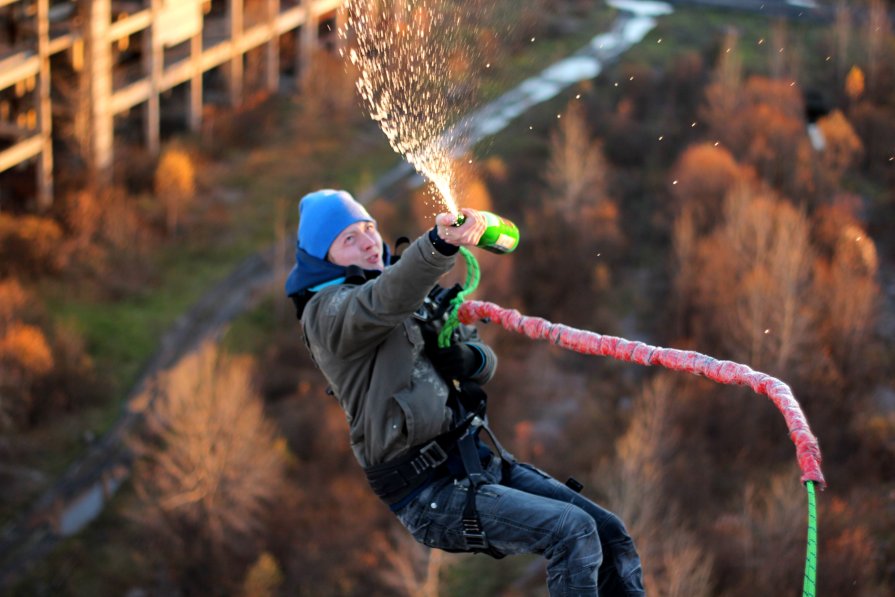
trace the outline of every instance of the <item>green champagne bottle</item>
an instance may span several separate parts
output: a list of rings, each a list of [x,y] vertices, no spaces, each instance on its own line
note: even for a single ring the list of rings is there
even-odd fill
[[[520,237],[518,228],[512,221],[487,211],[479,211],[486,219],[486,228],[477,245],[480,248],[498,254],[511,253],[518,246]],[[466,219],[464,215],[459,214],[455,225],[460,226]]]

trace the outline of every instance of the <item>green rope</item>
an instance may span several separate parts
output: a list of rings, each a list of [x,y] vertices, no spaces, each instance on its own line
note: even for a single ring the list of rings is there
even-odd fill
[[[815,597],[817,562],[817,525],[816,506],[814,482],[809,481],[805,483],[808,494],[808,514],[807,547],[806,563],[803,590],[803,597]]]
[[[447,319],[438,336],[438,346],[441,348],[446,348],[450,346],[453,332],[460,324],[458,317],[459,308],[467,296],[477,288],[480,281],[480,271],[478,263],[475,257],[469,250],[464,247],[460,247],[460,253],[464,258],[466,262],[467,275],[463,290],[451,301],[448,310]]]

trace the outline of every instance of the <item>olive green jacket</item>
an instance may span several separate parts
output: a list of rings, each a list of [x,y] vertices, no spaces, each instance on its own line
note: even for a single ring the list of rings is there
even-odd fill
[[[436,371],[424,351],[425,345],[421,331],[413,316],[440,277],[454,266],[455,256],[445,256],[436,250],[424,234],[406,249],[397,263],[386,268],[380,276],[361,285],[343,284],[323,288],[308,302],[301,319],[305,336],[315,361],[329,382],[345,413],[349,424],[351,445],[358,461],[365,467],[385,462],[447,430],[451,425],[452,413],[447,404],[448,386]],[[496,357],[491,349],[478,341],[474,328],[462,325],[461,339],[475,342],[485,356],[485,364],[473,380],[481,384],[490,380],[496,367]]]

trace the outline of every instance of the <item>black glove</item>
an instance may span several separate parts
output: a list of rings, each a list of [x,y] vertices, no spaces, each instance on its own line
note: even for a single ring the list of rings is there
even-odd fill
[[[438,348],[434,350],[428,351],[429,357],[435,368],[445,379],[462,381],[470,378],[481,370],[484,363],[484,356],[481,351],[465,343],[456,343],[447,348]]]

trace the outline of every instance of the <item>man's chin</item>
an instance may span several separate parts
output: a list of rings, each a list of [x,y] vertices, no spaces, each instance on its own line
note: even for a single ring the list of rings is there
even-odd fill
[[[368,270],[380,271],[384,271],[384,264],[380,259],[378,262],[374,263],[365,260],[362,262],[357,264],[361,269]]]

